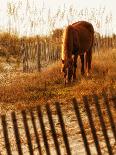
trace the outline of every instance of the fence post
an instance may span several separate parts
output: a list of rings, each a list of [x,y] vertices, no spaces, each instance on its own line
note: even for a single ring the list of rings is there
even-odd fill
[[[23,52],[23,57],[22,58],[23,60],[22,59],[23,62],[23,72],[27,71],[26,70],[26,59],[25,52],[25,48],[24,39],[21,46],[22,46],[21,49],[22,54]]]
[[[37,68],[40,73],[41,69],[41,59],[40,61],[41,57],[41,43],[38,39],[37,42]]]

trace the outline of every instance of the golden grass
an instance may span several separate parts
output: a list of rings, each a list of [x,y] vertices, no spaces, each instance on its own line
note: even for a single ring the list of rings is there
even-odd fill
[[[64,103],[71,102],[69,101],[73,98],[72,97],[80,98],[84,95],[100,94],[102,91],[107,89],[110,87],[116,89],[116,49],[109,49],[111,50],[106,50],[97,52],[93,54],[92,67],[92,72],[90,76],[88,77],[85,75],[83,78],[80,73],[80,59],[78,62],[77,78],[78,78],[76,82],[70,85],[65,87],[64,84],[63,80],[63,76],[60,70],[61,68],[61,63],[57,63],[46,69],[40,73],[34,73],[28,74],[20,73],[13,75],[14,77],[15,78],[7,79],[6,80],[7,83],[1,83],[0,90],[0,103],[2,109],[6,111],[7,110],[17,110],[25,108],[25,107],[34,106],[37,104],[43,104],[47,102],[54,103],[52,102],[59,101]]]

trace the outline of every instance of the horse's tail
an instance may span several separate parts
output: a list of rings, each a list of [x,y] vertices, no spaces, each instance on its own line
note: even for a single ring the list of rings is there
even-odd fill
[[[94,50],[93,49],[94,43],[94,29],[92,23],[91,26],[89,30],[90,31],[91,41],[90,51]]]
[[[62,50],[62,54],[64,57],[64,59],[71,59],[73,50],[73,34],[72,27],[70,24],[65,30],[64,34],[63,43]]]
[[[94,29],[92,24],[91,23],[91,28],[92,40],[92,46],[93,48],[94,38]]]

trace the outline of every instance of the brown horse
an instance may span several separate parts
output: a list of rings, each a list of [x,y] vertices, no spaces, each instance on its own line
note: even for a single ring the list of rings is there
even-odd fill
[[[82,65],[81,67],[81,71],[82,75],[85,73],[84,68],[84,55],[86,52],[86,68],[88,68],[88,72],[90,71],[91,67],[92,53],[92,49],[94,37],[94,29],[91,23],[84,21],[81,21],[74,23],[71,25],[67,26],[64,32],[63,38],[62,53],[62,59],[63,69],[65,81],[66,84],[66,81],[71,82],[72,78],[73,78],[74,81],[76,79],[76,75],[77,61],[78,55],[80,55]]]

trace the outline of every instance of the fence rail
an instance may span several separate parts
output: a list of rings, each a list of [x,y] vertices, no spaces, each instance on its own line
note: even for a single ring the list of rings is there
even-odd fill
[[[105,92],[103,92],[101,100],[96,94],[91,97],[91,103],[90,101],[90,97],[86,96],[83,96],[83,100],[82,105],[75,97],[72,101],[72,103],[66,106],[58,102],[53,105],[52,106],[48,104],[41,106],[40,105],[32,109],[24,110],[18,113],[12,112],[9,116],[5,115],[0,116],[1,125],[0,130],[0,155],[15,155],[17,154],[22,155],[26,153],[31,155],[38,154],[42,155],[46,154],[48,155],[53,154],[62,155],[66,154],[68,155],[75,154],[79,154],[79,149],[81,154],[85,154],[89,155],[94,154],[92,153],[101,155],[105,153],[106,154],[112,155],[116,154],[116,95],[109,98]],[[71,131],[74,137],[71,140]],[[78,127],[75,129],[76,125]],[[87,127],[84,125],[87,124]],[[79,139],[77,138],[82,137]],[[69,118],[72,117],[72,119]]]

